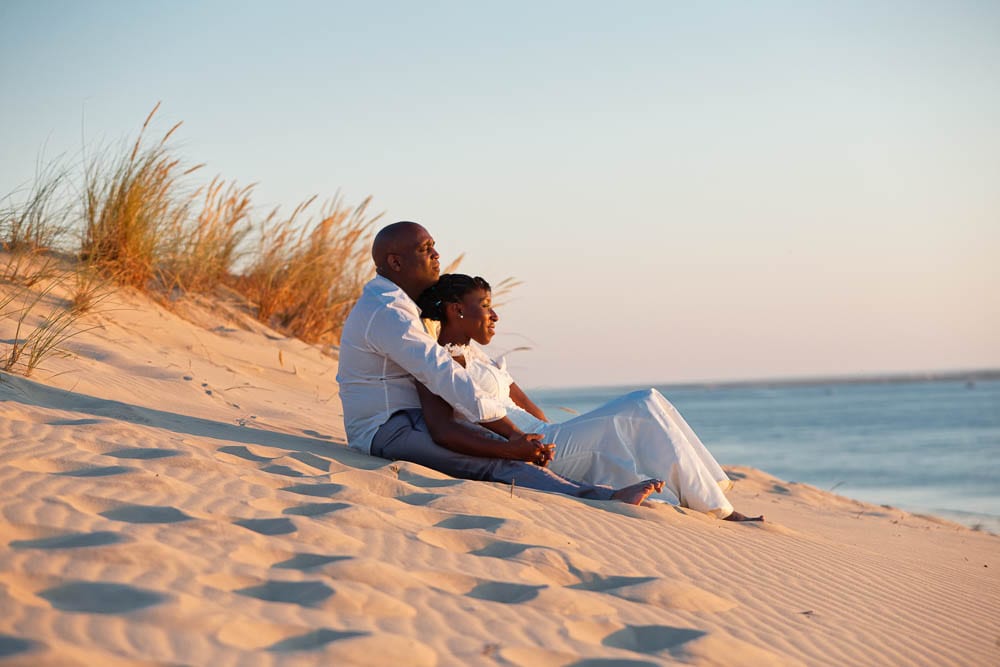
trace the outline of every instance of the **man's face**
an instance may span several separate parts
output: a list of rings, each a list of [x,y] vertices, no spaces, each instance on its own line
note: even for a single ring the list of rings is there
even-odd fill
[[[398,259],[400,276],[410,283],[422,290],[436,283],[439,277],[440,270],[439,255],[435,248],[435,241],[423,226],[414,225],[412,234],[400,244],[399,251],[396,255]]]

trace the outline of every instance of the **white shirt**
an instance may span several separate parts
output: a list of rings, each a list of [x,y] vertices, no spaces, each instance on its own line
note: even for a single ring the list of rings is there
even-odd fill
[[[502,357],[494,361],[476,342],[470,342],[465,348],[465,368],[480,390],[500,401],[506,410],[506,416],[521,430],[526,433],[539,433],[549,424],[533,416],[514,402],[510,395],[510,387],[515,381],[507,369],[506,359]]]
[[[346,320],[341,339],[337,379],[349,446],[369,454],[372,440],[379,427],[398,410],[421,407],[414,378],[450,404],[465,418],[474,422],[485,422],[503,418],[507,413],[501,402],[478,389],[472,379],[427,332],[420,321],[418,306],[403,290],[387,278],[377,276],[364,286],[361,296]]]

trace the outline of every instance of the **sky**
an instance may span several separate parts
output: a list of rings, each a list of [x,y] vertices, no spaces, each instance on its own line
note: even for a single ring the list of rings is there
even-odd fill
[[[255,186],[255,207],[261,216],[276,205],[287,211],[313,194],[356,204],[370,195],[381,222],[418,220],[433,234],[445,262],[465,252],[460,269],[496,283],[508,276],[524,282],[502,301],[494,355],[513,349],[509,365],[523,387],[617,385],[1000,368],[1000,2],[368,2],[101,2],[2,0],[0,12],[0,193],[12,193],[32,179],[40,159],[79,161],[88,151],[133,140],[148,112],[161,100],[153,131],[184,121],[172,144],[185,163],[207,165],[191,178],[222,177]]]

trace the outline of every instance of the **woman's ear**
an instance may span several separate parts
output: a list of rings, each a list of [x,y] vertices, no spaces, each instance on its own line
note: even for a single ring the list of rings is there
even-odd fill
[[[454,302],[448,302],[445,309],[449,320],[461,319],[463,318],[462,309],[462,304]]]

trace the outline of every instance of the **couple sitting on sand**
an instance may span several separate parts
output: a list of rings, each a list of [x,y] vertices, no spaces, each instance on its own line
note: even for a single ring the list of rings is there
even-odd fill
[[[492,361],[479,346],[490,343],[498,317],[492,308],[490,286],[485,280],[458,274],[439,276],[439,258],[428,230],[413,222],[397,222],[378,231],[371,251],[378,275],[366,285],[343,328],[337,377],[350,447],[387,459],[411,461],[459,478],[501,482],[579,497],[639,504],[651,496],[731,520],[754,520],[735,512],[723,492],[733,484],[675,408],[655,390],[633,392],[569,421],[553,424],[514,382],[503,364]],[[425,329],[420,316],[442,323],[437,341]]]

